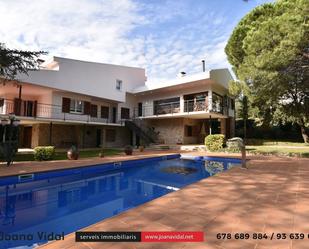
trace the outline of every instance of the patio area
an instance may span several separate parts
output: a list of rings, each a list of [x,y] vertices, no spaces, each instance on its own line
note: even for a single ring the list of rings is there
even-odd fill
[[[249,169],[234,168],[186,187],[116,216],[97,223],[82,230],[85,231],[205,231],[205,242],[201,243],[93,243],[75,243],[75,233],[67,235],[63,241],[52,242],[39,247],[43,249],[59,248],[107,248],[111,249],[122,248],[130,249],[159,248],[182,248],[187,249],[191,248],[242,249],[269,249],[273,248],[288,249],[294,248],[299,249],[308,248],[309,198],[309,159],[251,156],[248,163]],[[246,240],[227,239],[223,240],[217,240],[217,233],[231,233],[232,237],[237,233],[250,233],[250,239]],[[305,233],[305,240],[292,240],[288,237],[290,233]],[[266,233],[269,239],[251,239],[254,233]],[[276,240],[277,233],[287,233],[287,240]],[[274,238],[270,240],[271,233],[275,234]]]

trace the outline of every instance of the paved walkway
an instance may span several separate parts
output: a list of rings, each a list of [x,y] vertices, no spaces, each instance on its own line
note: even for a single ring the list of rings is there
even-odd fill
[[[102,221],[84,229],[90,231],[205,231],[205,243],[75,243],[75,234],[67,234],[64,241],[52,242],[40,247],[44,249],[58,248],[65,249],[73,248],[88,249],[106,248],[111,249],[164,249],[169,248],[198,249],[202,248],[209,249],[243,249],[309,249],[309,159],[305,159],[270,157],[254,157],[248,163],[249,169],[234,168],[230,170],[188,186],[181,190],[169,194],[114,217]],[[268,235],[268,239],[255,240],[251,238],[247,240],[217,240],[217,233],[231,233],[233,237],[238,232],[247,233],[252,237],[254,233],[264,233]],[[293,240],[289,239],[281,240],[275,239],[277,233],[284,233],[289,234],[303,232],[307,238],[303,240]],[[271,233],[275,233],[274,239],[270,240]]]

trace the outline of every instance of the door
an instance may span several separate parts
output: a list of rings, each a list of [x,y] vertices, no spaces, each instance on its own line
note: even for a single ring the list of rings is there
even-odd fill
[[[34,102],[32,101],[26,101],[26,108],[25,113],[26,111],[25,116],[31,117],[35,115],[33,115],[34,107]]]
[[[138,103],[138,116],[140,116],[138,117],[143,116],[143,107],[142,103]]]
[[[101,129],[97,129],[96,134],[96,147],[100,147],[101,145],[101,138],[102,132],[101,134]]]
[[[28,126],[30,127],[24,127],[23,132],[23,139],[22,146],[25,148],[31,148],[32,132],[32,127]]]
[[[118,108],[114,107],[112,109],[112,123],[116,123],[117,115],[117,109]]]

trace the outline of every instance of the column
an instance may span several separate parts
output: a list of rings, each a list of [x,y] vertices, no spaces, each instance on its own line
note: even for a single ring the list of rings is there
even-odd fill
[[[208,107],[210,113],[212,110],[212,90],[209,90],[208,93]]]
[[[220,131],[221,129],[220,133],[226,136],[226,119],[222,118],[220,120]]]

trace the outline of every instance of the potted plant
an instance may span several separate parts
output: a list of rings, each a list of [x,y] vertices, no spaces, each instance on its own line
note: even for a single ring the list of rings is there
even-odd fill
[[[126,155],[132,155],[133,151],[133,150],[132,146],[128,145],[126,147],[125,145],[124,151]]]
[[[79,152],[76,146],[74,144],[67,152],[67,158],[70,160],[77,160],[79,157]]]

